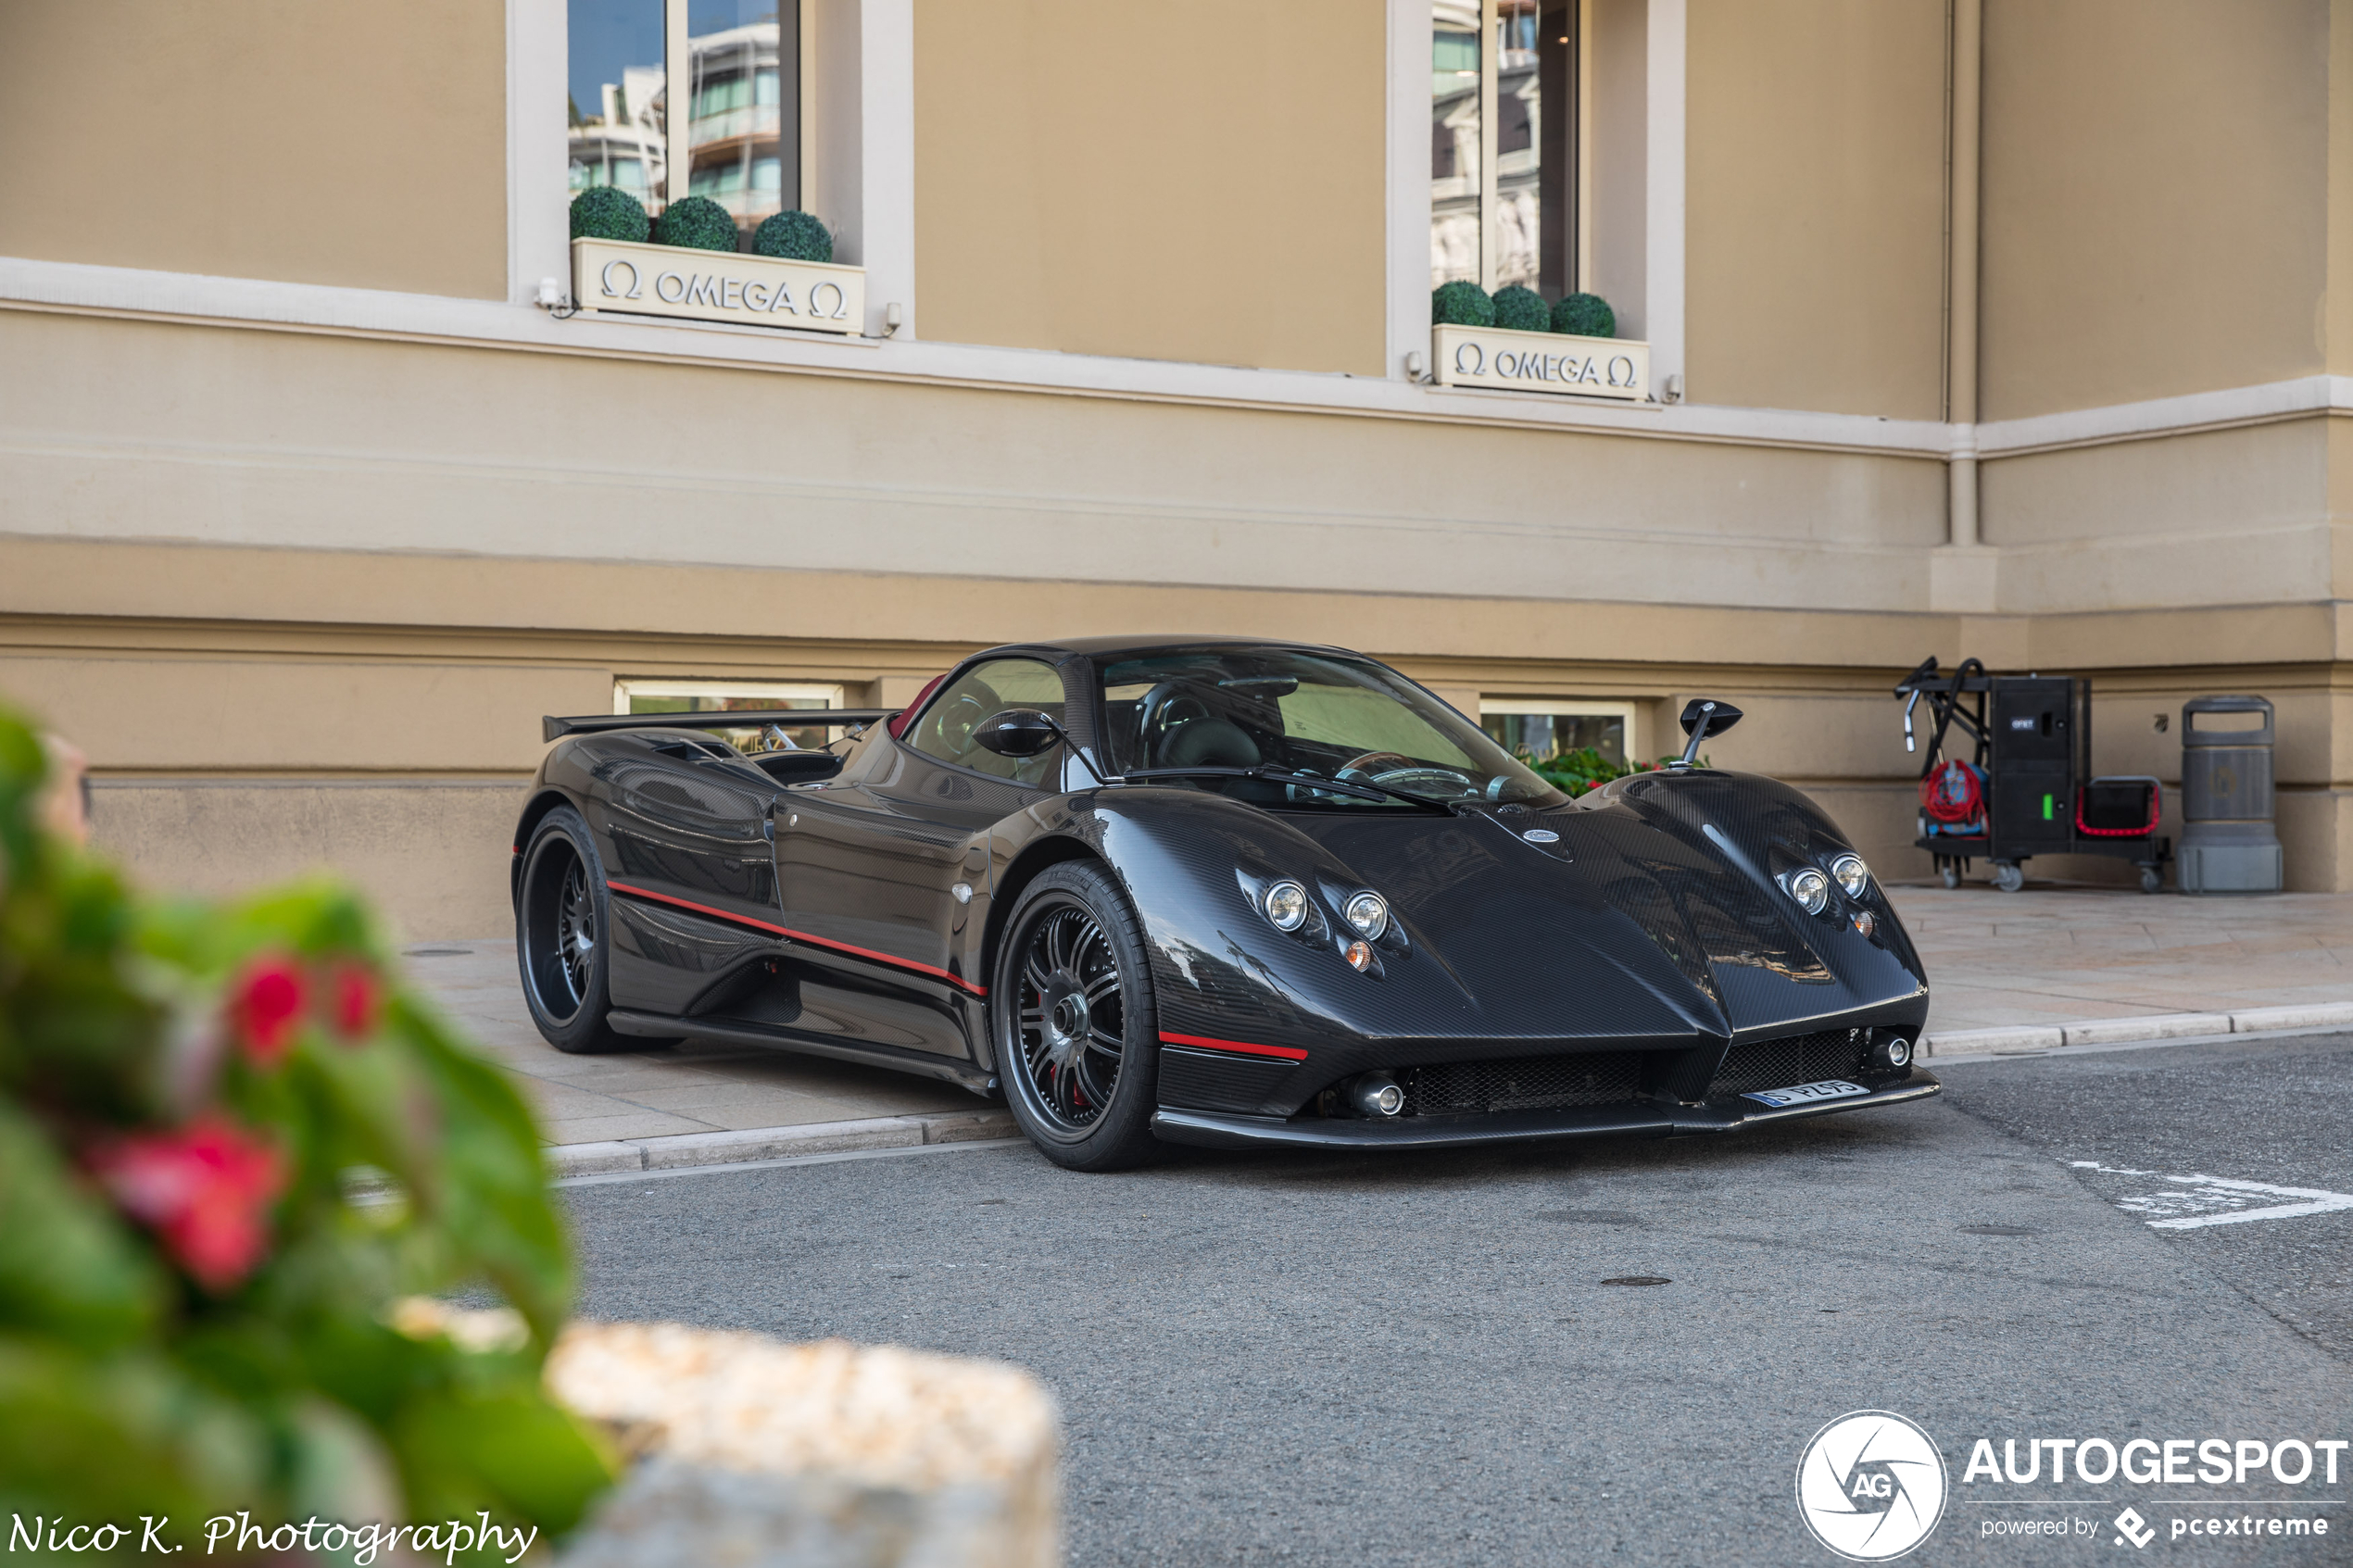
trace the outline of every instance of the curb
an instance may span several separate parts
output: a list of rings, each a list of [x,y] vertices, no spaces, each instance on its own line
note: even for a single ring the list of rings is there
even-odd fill
[[[1002,1109],[814,1123],[547,1147],[544,1150],[551,1179],[755,1161],[806,1155],[995,1139],[1019,1135],[1010,1114]]]
[[[2057,1049],[2072,1046],[2108,1045],[2167,1039],[2353,1026],[2353,1003],[2299,1004],[2222,1012],[2183,1013],[2078,1021],[2057,1026],[2012,1026],[1932,1033],[1922,1040],[1923,1054],[1929,1058],[2009,1053]]]

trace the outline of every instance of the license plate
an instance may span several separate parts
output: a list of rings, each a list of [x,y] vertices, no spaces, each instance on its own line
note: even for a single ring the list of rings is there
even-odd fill
[[[1776,1108],[1836,1099],[1869,1094],[1866,1087],[1842,1080],[1828,1080],[1770,1090],[1748,1092],[1743,1097]]]

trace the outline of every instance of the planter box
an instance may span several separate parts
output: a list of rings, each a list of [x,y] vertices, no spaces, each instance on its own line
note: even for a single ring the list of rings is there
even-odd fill
[[[862,333],[866,322],[862,269],[732,253],[584,238],[573,239],[573,300],[583,311],[617,312],[852,334]]]
[[[1057,1568],[1062,1560],[1058,1415],[1051,1396],[1028,1374],[1011,1365],[836,1341],[791,1345],[751,1334],[704,1331],[673,1324],[575,1323],[564,1332],[546,1364],[547,1388],[578,1414],[603,1424],[634,1465],[566,1546],[556,1568]]]
[[[1637,341],[1441,324],[1433,328],[1432,364],[1436,382],[1441,385],[1490,388],[1625,401],[1643,401],[1651,395],[1648,344]]]

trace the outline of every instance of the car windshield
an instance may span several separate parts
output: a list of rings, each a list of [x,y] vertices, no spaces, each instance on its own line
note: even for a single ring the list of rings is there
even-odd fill
[[[1159,782],[1196,784],[1262,803],[1414,810],[1414,800],[1554,803],[1564,797],[1467,720],[1411,682],[1374,661],[1341,654],[1276,647],[1239,646],[1170,650],[1101,662],[1108,753],[1115,772],[1129,773],[1168,769],[1254,770],[1357,784],[1358,793],[1317,789],[1290,778],[1239,779],[1210,773]],[[1367,788],[1400,792],[1383,798],[1365,798]]]

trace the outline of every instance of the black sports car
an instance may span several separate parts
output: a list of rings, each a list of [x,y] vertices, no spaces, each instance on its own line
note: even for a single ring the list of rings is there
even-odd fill
[[[541,1033],[565,1051],[678,1036],[749,1042],[874,1062],[1004,1094],[1022,1128],[1049,1158],[1081,1170],[1137,1163],[1164,1140],[1214,1146],[1419,1147],[1602,1134],[1685,1135],[1925,1098],[1940,1086],[1911,1061],[1930,999],[1918,955],[1860,856],[1809,799],[1778,782],[1691,764],[1702,741],[1741,717],[1729,704],[1692,702],[1685,761],[1569,799],[1436,696],[1375,660],[1338,649],[1254,641],[1127,637],[1011,646],[973,657],[899,711],[808,710],[547,718],[548,752],[516,833],[513,885],[522,984]],[[768,726],[745,750],[704,732]]]

